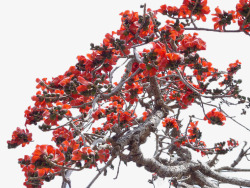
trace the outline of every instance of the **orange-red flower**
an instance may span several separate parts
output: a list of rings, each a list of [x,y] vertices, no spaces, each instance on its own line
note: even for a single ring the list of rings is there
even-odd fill
[[[177,122],[176,119],[170,118],[165,118],[163,122],[162,123],[163,127],[170,128],[174,128],[178,130],[179,130],[179,127]]]
[[[230,11],[226,12],[224,11],[222,12],[219,8],[218,6],[216,9],[215,7],[216,14],[211,14],[214,16],[216,16],[211,20],[217,23],[214,24],[214,28],[215,30],[219,28],[220,31],[223,31],[225,26],[230,25],[232,20],[233,23],[237,22],[235,21],[236,17],[235,11]]]
[[[238,60],[235,61],[237,62],[229,64],[229,68],[227,68],[228,74],[231,76],[237,72],[241,67],[241,62]]]
[[[52,141],[53,141],[58,145],[59,145],[66,140],[69,141],[73,139],[73,135],[72,132],[67,129],[63,127],[61,127],[53,131],[53,136]]]
[[[189,137],[188,137],[190,140],[190,142],[195,142],[196,139],[200,139],[201,135],[201,133],[198,127],[197,128],[198,122],[198,121],[194,122],[190,122],[190,127],[188,129]]]
[[[45,157],[50,160],[60,165],[64,163],[65,158],[64,154],[58,149],[55,149],[53,146],[49,145],[38,145],[37,144],[36,149],[32,154],[31,162],[37,167],[40,168],[52,167],[51,166],[44,158]]]
[[[181,44],[179,48],[179,50],[189,53],[200,50],[206,50],[206,44],[202,39],[198,38],[197,39],[198,33],[194,33],[193,36],[190,34],[185,35],[183,39],[180,43]]]
[[[23,148],[26,144],[29,144],[32,140],[32,134],[31,132],[30,134],[28,129],[24,130],[25,129],[19,129],[21,128],[17,127],[16,131],[14,131],[12,135],[12,139],[8,141],[7,142],[9,150],[11,148],[15,148],[20,145],[22,145]]]
[[[210,13],[210,9],[207,5],[207,0],[197,0],[199,1],[193,0],[184,0],[183,3],[184,4],[180,7],[180,11],[179,16],[186,18],[188,14],[188,16],[191,16],[191,14],[197,17],[197,19],[198,21],[201,17],[201,19],[204,23],[206,20],[205,14],[209,14]]]
[[[226,118],[223,114],[223,113],[216,111],[216,108],[215,108],[213,109],[211,110],[213,111],[208,112],[204,118],[204,120],[208,120],[209,125],[210,124],[214,124],[221,125],[221,126],[225,124],[226,123],[222,122],[226,120]]]
[[[163,14],[163,15],[167,15],[171,17],[173,16],[177,16],[179,13],[179,9],[175,6],[170,6],[162,5],[161,4],[160,9],[156,10],[159,12]]]
[[[234,140],[236,139],[229,138],[231,139],[227,141],[228,146],[230,150],[231,150],[239,145],[238,141]]]
[[[91,159],[88,157],[93,156],[94,156],[95,153],[94,152],[90,147],[84,147],[80,150],[77,150],[73,151],[73,156],[71,160],[78,161],[82,160],[86,160]]]

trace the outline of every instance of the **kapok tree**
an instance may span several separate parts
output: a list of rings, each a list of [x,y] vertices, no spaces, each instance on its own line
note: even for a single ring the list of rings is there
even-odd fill
[[[222,183],[244,186],[250,186],[250,180],[224,176],[222,171],[250,171],[250,169],[242,169],[236,167],[242,158],[250,154],[250,148],[245,145],[233,163],[221,168],[215,168],[219,155],[225,155],[239,144],[233,137],[210,146],[206,146],[206,140],[202,140],[199,125],[207,123],[211,126],[222,126],[226,123],[226,119],[230,118],[248,131],[247,127],[239,123],[225,112],[224,105],[245,105],[242,114],[246,113],[245,108],[249,108],[250,100],[241,94],[240,84],[241,80],[235,79],[235,75],[241,67],[241,63],[238,59],[222,72],[205,58],[200,56],[198,52],[206,49],[206,43],[195,33],[187,33],[199,30],[210,32],[236,32],[250,35],[250,0],[240,0],[236,6],[236,10],[223,11],[218,7],[211,12],[206,0],[184,0],[180,7],[163,5],[157,10],[146,9],[146,5],[142,5],[142,14],[128,10],[121,13],[121,26],[117,31],[106,34],[101,45],[91,44],[92,53],[85,56],[77,56],[78,62],[75,66],[71,66],[65,73],[49,80],[36,78],[38,92],[32,98],[35,106],[29,106],[25,113],[26,120],[25,129],[18,128],[13,132],[12,139],[8,141],[8,148],[15,148],[20,145],[24,146],[33,140],[32,135],[27,128],[31,125],[36,125],[43,132],[53,131],[52,145],[37,145],[33,153],[18,160],[26,178],[24,185],[29,188],[38,188],[42,186],[44,181],[50,181],[56,176],[61,176],[63,180],[62,187],[71,186],[70,175],[72,171],[79,171],[85,168],[98,168],[99,172],[90,182],[89,187],[112,163],[117,158],[126,163],[133,162],[139,167],[143,166],[148,171],[153,173],[153,178],[149,182],[153,184],[156,177],[169,178],[171,185],[175,187],[193,187],[197,185],[201,187],[218,187]],[[155,154],[150,158],[145,158],[140,148],[151,134],[155,136]],[[197,21],[201,20],[205,23],[210,12],[215,23],[213,29],[198,27]],[[193,159],[194,152],[198,152],[202,156],[211,155],[211,160],[204,163]],[[199,107],[203,113],[202,118],[187,111],[192,104]],[[226,29],[232,22],[238,24],[238,30]],[[114,81],[117,70],[122,77]],[[184,116],[187,123],[182,122]]]

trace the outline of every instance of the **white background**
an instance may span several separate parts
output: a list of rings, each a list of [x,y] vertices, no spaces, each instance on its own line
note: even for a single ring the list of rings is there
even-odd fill
[[[35,141],[24,148],[19,147],[14,150],[8,150],[6,141],[11,138],[12,131],[19,127],[24,128],[24,111],[28,106],[33,104],[30,97],[36,93],[35,87],[36,85],[35,79],[46,77],[50,79],[63,73],[71,66],[77,63],[76,56],[89,53],[90,43],[98,44],[102,41],[105,34],[112,31],[116,31],[120,26],[120,18],[119,13],[126,10],[132,10],[141,12],[140,5],[146,2],[148,8],[157,9],[163,4],[174,5],[180,5],[181,0],[158,1],[148,0],[127,1],[109,0],[82,1],[48,0],[39,1],[37,0],[13,0],[11,1],[1,1],[0,6],[0,74],[1,82],[0,96],[1,114],[0,157],[0,182],[2,187],[8,187],[12,188],[23,187],[24,177],[23,173],[17,163],[17,159],[33,152],[36,144],[42,144],[49,143],[51,139],[48,133],[45,134],[37,130],[33,125],[29,127]],[[245,95],[250,96],[249,65],[249,37],[243,34],[226,34],[206,32],[199,32],[200,36],[207,42],[207,51],[200,53],[219,68],[225,70],[228,64],[234,62],[238,58],[242,63],[242,70],[239,71],[239,77],[243,79],[242,87]],[[120,172],[118,180],[113,180],[116,174],[116,170],[109,170],[107,177],[98,179],[92,187],[108,187],[112,188],[117,187],[154,187],[146,181],[151,178],[151,174],[147,172],[142,168],[135,168],[133,163],[129,163],[127,169],[125,165],[121,166]],[[231,137],[238,139],[241,144],[243,140],[249,139],[249,133],[239,126],[227,120],[226,126],[218,127],[205,125],[199,128],[206,131],[203,134],[203,139],[209,143],[225,140]],[[85,170],[81,173],[75,172],[71,176],[73,188],[82,188],[87,186],[91,179],[96,174],[96,170]],[[228,10],[233,9],[238,1],[234,0],[227,1],[209,0],[210,5],[213,12],[216,4]],[[221,157],[223,164],[231,164],[240,148],[238,148],[227,157]],[[52,188],[60,187],[62,178],[58,177],[50,183],[45,183],[44,188]],[[249,127],[248,121],[250,117],[248,113],[246,116],[237,118],[239,121]],[[155,183],[157,187],[168,187],[167,181],[159,180]],[[233,106],[229,112],[230,115],[238,115],[241,110],[237,110]],[[148,147],[144,149],[149,156],[152,154],[153,150]],[[250,166],[245,160],[241,165],[246,168]],[[241,174],[240,176],[250,179],[248,174]],[[195,112],[199,112],[201,110],[194,108]],[[231,187],[227,185],[220,187]],[[202,160],[207,160],[206,156]],[[212,29],[213,25],[208,26]]]

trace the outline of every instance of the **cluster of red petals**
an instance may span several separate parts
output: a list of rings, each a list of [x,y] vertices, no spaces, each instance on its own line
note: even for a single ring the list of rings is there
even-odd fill
[[[248,14],[248,13],[250,10],[250,1],[248,0],[240,0],[238,4],[236,6],[237,15],[238,19],[238,25],[240,26],[240,30],[244,30],[243,29],[247,32],[250,32],[250,28],[249,30],[250,24],[250,20]]]
[[[198,121],[194,122],[190,122],[190,127],[188,129],[188,134],[189,132],[188,137],[190,140],[190,142],[194,142],[201,137],[201,134],[198,127],[197,128],[198,122]]]
[[[216,14],[211,14],[216,17],[212,18],[212,21],[217,22],[214,24],[214,28],[215,30],[219,28],[220,31],[223,31],[225,26],[230,25],[232,21],[233,23],[237,22],[235,21],[236,17],[236,12],[232,10],[227,12],[223,11],[223,13],[219,8],[218,6],[216,9],[215,7]]]
[[[149,112],[148,111],[144,111],[143,114],[143,121],[145,121],[149,115]]]
[[[204,81],[216,71],[216,69],[212,67],[212,63],[210,62],[208,62],[200,58],[199,57],[198,63],[202,66],[197,69],[194,69],[193,74],[196,76],[197,80],[201,81],[205,82]],[[194,68],[194,66],[192,63],[192,67]]]
[[[23,168],[26,177],[38,176],[39,177],[47,176],[49,174],[60,171],[60,168],[57,167],[46,161],[49,160],[56,164],[61,165],[62,165],[65,159],[64,155],[59,149],[55,149],[53,146],[47,145],[36,145],[36,150],[32,153],[32,157],[28,160],[27,161],[27,157],[23,160],[19,160],[19,162]]]
[[[119,111],[119,113],[118,114],[113,112],[112,113],[107,115],[107,122],[113,124],[119,123],[120,126],[124,126],[127,127],[133,125],[133,122],[132,122],[136,117],[136,115],[133,110],[129,111]],[[119,115],[119,119],[118,117]]]
[[[205,152],[208,151],[204,148],[206,148],[206,145],[204,141],[199,141],[197,144],[198,147],[203,148],[201,150],[197,149],[196,150],[197,152],[201,152],[201,155],[202,157],[208,154]]]
[[[15,148],[20,145],[22,145],[23,148],[26,144],[29,144],[32,140],[32,134],[31,132],[30,134],[28,129],[24,130],[25,129],[20,129],[18,126],[17,128],[12,134],[12,139],[8,141],[7,142],[9,150],[11,148]]]
[[[83,147],[82,149],[78,149],[73,151],[72,156],[73,156],[71,160],[75,161],[79,161],[84,160],[85,162],[85,164],[89,162],[92,162],[90,163],[89,164],[89,168],[96,166],[96,162],[99,161],[101,162],[99,163],[106,162],[107,162],[109,157],[110,157],[110,151],[107,149],[103,149],[96,151],[92,149],[89,147]]]
[[[227,68],[228,74],[231,76],[237,72],[241,67],[241,62],[238,60],[235,61],[237,62],[229,64],[229,68]]]
[[[100,127],[94,128],[96,127],[92,127],[92,133],[95,134],[101,134],[103,131],[104,130]]]
[[[44,123],[48,125],[57,125],[57,122],[61,120],[66,116],[72,116],[72,115],[69,109],[71,108],[71,105],[67,104],[62,104],[61,102],[57,102],[56,105],[58,106],[54,106],[49,110],[46,109],[43,114],[44,119]]]
[[[180,137],[176,136],[175,140],[176,139],[179,141],[174,142],[174,144],[178,147],[183,146],[188,142],[187,139],[183,138],[184,139],[180,139]],[[181,136],[183,136],[182,134]],[[178,140],[179,138],[180,140]]]
[[[141,94],[143,91],[143,87],[138,84],[140,83],[136,82],[135,83],[127,84],[125,85],[125,89],[127,92],[125,94],[126,98],[125,99],[132,104],[133,104],[133,103],[138,101],[138,94]]]
[[[202,39],[198,38],[197,39],[198,33],[194,33],[193,36],[190,34],[185,35],[182,41],[180,42],[181,44],[179,48],[179,50],[186,52],[192,52],[200,50],[206,50],[206,44]]]
[[[248,12],[250,8],[250,1],[248,0],[240,0],[238,4],[236,6],[236,10],[238,14],[238,16],[242,16],[246,17]]]
[[[124,100],[119,96],[115,95],[111,97],[110,96],[110,101],[111,101],[109,105],[109,106],[113,106],[119,108],[117,109],[121,109],[124,105],[125,104]]]
[[[61,143],[63,144],[60,145],[60,149],[59,147],[60,151],[62,151],[63,153],[67,153],[67,152],[71,153],[75,150],[79,149],[80,145],[80,144],[76,142],[76,141],[72,139],[72,140],[67,141],[69,140],[67,140]]]
[[[28,188],[41,188],[44,183],[43,184],[44,180],[45,179],[41,179],[38,175],[38,171],[36,169],[35,171],[35,166],[31,164],[30,165],[24,166],[22,172],[23,170],[26,178],[24,183],[22,184]],[[31,177],[36,178],[32,180],[31,180],[28,178]]]
[[[105,117],[106,112],[105,109],[99,107],[92,115],[92,117],[96,120],[101,119],[99,118]]]
[[[228,147],[231,149],[237,147],[239,145],[238,141],[234,140],[236,139],[229,138],[231,139],[227,141]]]
[[[121,17],[122,24],[120,29],[117,31],[117,35],[119,35],[121,40],[122,39],[125,40],[127,43],[132,37],[133,39],[133,35],[135,35],[139,27],[139,22],[138,24],[139,17],[137,12],[131,12],[128,10],[126,10],[126,11],[119,14],[123,17]]]
[[[73,155],[71,160],[78,161],[85,159],[83,160],[86,160],[90,158],[88,157],[92,155],[93,156],[95,155],[94,150],[93,150],[89,147],[84,147],[81,149],[73,151]]]
[[[30,108],[32,107],[30,105],[26,111],[25,109],[25,115],[23,115],[27,118],[26,119],[25,125],[29,124],[27,125],[35,124],[36,126],[37,122],[38,122],[42,120],[43,120],[43,114],[45,111],[45,109],[34,107]]]
[[[171,17],[174,16],[178,16],[180,11],[178,10],[180,9],[175,6],[172,6],[162,5],[161,4],[160,9],[156,10],[159,12],[163,14],[163,15],[167,15]]]
[[[179,127],[177,122],[176,119],[172,118],[165,118],[162,123],[163,127],[170,128],[174,128],[178,130],[179,130]]]
[[[182,109],[186,109],[189,105],[192,105],[193,101],[194,103],[195,98],[193,94],[194,94],[193,91],[192,91],[189,89],[187,89],[187,90],[184,95],[183,93],[180,102],[179,100],[179,105],[180,105]]]
[[[52,140],[53,141],[58,145],[59,145],[66,140],[69,141],[73,139],[73,135],[71,131],[63,127],[61,127],[53,131],[53,135]]]
[[[50,83],[48,81],[47,83],[47,78],[43,78],[41,81],[38,77],[36,80],[36,82],[39,84],[35,87],[38,89],[39,89],[41,88],[42,90],[46,89],[46,85]]]
[[[208,120],[209,125],[210,124],[214,124],[221,125],[221,126],[225,124],[226,123],[222,122],[226,120],[226,118],[223,114],[223,113],[216,111],[215,107],[214,109],[211,110],[213,111],[208,112],[204,118],[204,120]]]
[[[82,77],[80,76],[78,76],[78,81],[82,84],[77,87],[77,90],[80,94],[80,92],[84,92],[84,91],[88,90],[88,89],[92,84],[93,86],[93,84]]]
[[[34,163],[41,160],[41,161],[45,161],[44,157],[47,157],[54,162],[60,165],[62,164],[65,159],[65,158],[62,152],[58,149],[57,149],[50,145],[37,145],[35,150],[32,154],[31,162]]]
[[[176,24],[177,23],[171,20],[167,20],[166,23],[167,24],[159,29],[159,31],[163,34],[164,32],[164,38],[167,40],[165,41],[169,41],[170,39],[174,40],[174,41],[184,33],[184,27],[180,22],[177,26]]]
[[[180,7],[180,11],[179,16],[186,18],[187,14],[189,16],[193,15],[196,16],[197,20],[201,19],[204,23],[206,20],[205,14],[209,14],[210,13],[210,9],[207,5],[207,0],[184,0],[183,3],[184,4]]]
[[[98,156],[97,161],[100,161],[100,163],[105,162],[107,162],[110,156],[110,150],[106,149],[100,149],[102,150],[98,150]]]

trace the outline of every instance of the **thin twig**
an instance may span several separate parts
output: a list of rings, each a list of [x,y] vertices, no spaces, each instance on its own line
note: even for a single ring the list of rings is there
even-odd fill
[[[111,165],[112,161],[116,158],[114,157],[112,157],[107,163],[98,173],[92,180],[88,185],[86,188],[90,188],[92,185],[97,179],[106,168]]]

